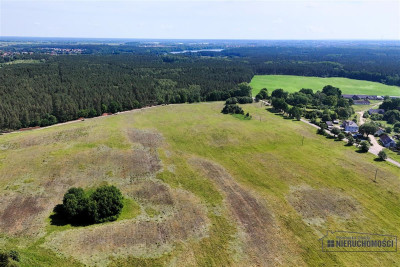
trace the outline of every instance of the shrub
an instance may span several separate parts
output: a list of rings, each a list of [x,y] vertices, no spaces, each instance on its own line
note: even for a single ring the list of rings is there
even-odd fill
[[[333,133],[331,134],[337,135],[341,133],[340,129],[336,127],[333,127],[331,131]]]
[[[113,221],[117,219],[122,210],[123,206],[123,197],[119,189],[114,186],[102,186],[95,190],[90,197],[88,205],[88,214],[92,221],[96,223],[100,223],[108,221]]]
[[[228,114],[240,114],[244,115],[244,112],[242,108],[236,104],[229,104],[225,105],[221,112],[221,113]]]
[[[8,254],[11,259],[18,262],[20,261],[20,256],[18,252],[19,251],[11,250],[10,250]]]
[[[343,133],[339,133],[337,137],[339,141],[340,140],[342,140],[346,137],[345,136]]]
[[[240,96],[242,97],[237,97],[237,100],[239,104],[241,104],[252,103],[253,101],[254,100],[250,97],[244,96]]]
[[[85,221],[87,213],[87,208],[88,200],[83,189],[81,188],[76,188],[72,187],[74,188],[70,188],[64,196],[63,201],[63,207],[65,214],[70,221],[81,221],[81,220]]]
[[[382,160],[386,160],[387,159],[387,155],[386,155],[385,151],[381,150],[378,154],[378,157]]]
[[[362,141],[360,144],[361,151],[365,152],[369,152],[368,151],[370,147],[370,144],[366,141]]]
[[[237,98],[233,97],[230,98],[229,97],[226,101],[226,104],[237,104],[238,102]]]
[[[392,128],[389,126],[385,128],[385,132],[389,134],[392,132]]]
[[[354,140],[353,136],[350,135],[347,139],[348,140],[347,144],[350,146],[352,146],[355,142],[355,138]]]
[[[324,135],[327,133],[325,132],[324,128],[320,127],[322,128],[320,128],[317,130],[317,134]]]
[[[15,263],[20,261],[20,257],[18,252],[13,250],[9,251],[0,251],[0,266],[3,267],[15,267],[19,266]]]

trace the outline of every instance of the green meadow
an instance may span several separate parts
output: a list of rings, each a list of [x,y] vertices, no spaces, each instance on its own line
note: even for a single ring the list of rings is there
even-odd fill
[[[376,161],[371,153],[358,153],[356,148],[316,134],[315,128],[298,121],[294,121],[268,111],[258,103],[242,105],[243,109],[254,117],[250,121],[221,113],[223,102],[170,105],[43,129],[0,136],[0,197],[11,201],[14,196],[22,203],[32,204],[32,196],[37,197],[36,214],[20,208],[30,220],[18,217],[18,227],[3,227],[7,221],[3,214],[8,208],[4,202],[0,206],[0,246],[16,250],[21,254],[21,266],[96,266],[241,266],[256,266],[252,255],[257,236],[245,231],[249,225],[241,224],[243,217],[268,216],[270,222],[254,232],[263,234],[263,228],[271,228],[272,234],[265,239],[268,249],[263,256],[255,254],[255,258],[264,256],[269,265],[301,266],[395,266],[400,260],[399,253],[323,253],[319,239],[329,230],[397,235],[400,224],[400,169],[387,162]],[[119,221],[86,227],[50,225],[53,204],[61,203],[63,194],[70,185],[90,188],[104,183],[113,184],[120,187],[127,198],[126,207]],[[102,236],[112,235],[133,236],[138,239],[147,231],[127,234],[130,227],[150,225],[149,234],[157,229],[157,225],[174,238],[161,241],[150,239],[139,247],[119,239],[113,243],[107,243],[103,237],[96,240],[91,233],[99,230]],[[205,227],[198,234],[188,237],[182,233],[187,222],[190,226],[193,216],[206,216],[197,222]],[[148,163],[153,166],[155,160],[161,160],[161,167],[153,174],[139,171],[143,162],[156,151],[158,156]],[[72,241],[67,236],[77,236],[84,241],[84,249],[64,250]],[[163,223],[183,209],[195,209],[166,227]],[[198,171],[200,162],[208,162],[217,172]],[[252,214],[255,203],[262,207],[265,214]],[[235,205],[248,198],[246,205]],[[88,255],[89,261],[82,260],[82,255]],[[129,254],[119,253],[128,247]],[[377,182],[373,181],[377,169],[378,175]],[[43,196],[47,203],[40,204]],[[146,156],[133,156],[139,152]],[[85,235],[92,237],[85,242]],[[155,141],[155,133],[161,137]]]
[[[289,92],[296,92],[303,88],[313,89],[314,91],[321,90],[326,85],[331,85],[340,88],[343,94],[354,94],[379,95],[400,96],[400,87],[381,84],[381,83],[366,81],[344,78],[330,78],[310,77],[286,75],[255,75],[250,84],[253,88],[253,97],[263,88],[267,88],[271,92],[276,89],[279,88]]]

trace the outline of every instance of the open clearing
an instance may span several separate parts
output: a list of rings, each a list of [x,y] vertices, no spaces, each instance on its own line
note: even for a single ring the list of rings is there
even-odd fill
[[[371,153],[357,153],[355,148],[317,135],[314,128],[301,122],[293,121],[267,111],[259,103],[242,105],[244,110],[253,116],[253,120],[241,120],[233,116],[221,114],[223,102],[169,105],[32,131],[6,134],[0,137],[0,247],[18,250],[21,255],[21,266],[177,266],[318,266],[393,266],[400,262],[399,253],[322,253],[319,239],[329,230],[397,235],[400,225],[400,169],[387,162],[378,162]],[[63,195],[70,186],[79,186],[89,189],[107,183],[119,187],[131,205],[123,217],[115,222],[83,227],[77,227],[55,222],[50,217],[54,206],[61,203]],[[377,183],[372,182],[378,169]]]
[[[311,89],[315,92],[322,89],[325,85],[331,85],[340,88],[343,94],[356,94],[400,96],[400,87],[387,85],[375,82],[343,78],[338,78],[334,77],[332,78],[310,77],[286,75],[255,75],[250,84],[253,88],[252,92],[254,97],[262,88],[267,88],[270,94],[274,89],[280,88],[292,93],[298,91],[303,88],[307,88]]]

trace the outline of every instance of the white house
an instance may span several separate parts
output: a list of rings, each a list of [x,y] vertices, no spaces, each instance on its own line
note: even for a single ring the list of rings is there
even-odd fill
[[[355,122],[348,120],[346,122],[345,120],[342,126],[346,132],[349,132],[354,133],[358,132],[359,128],[357,124]]]

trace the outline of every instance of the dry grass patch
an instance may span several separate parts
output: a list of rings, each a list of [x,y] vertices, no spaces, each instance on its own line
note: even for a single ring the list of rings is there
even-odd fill
[[[318,224],[326,221],[329,216],[336,216],[342,219],[349,219],[352,215],[360,210],[359,204],[352,198],[331,189],[315,189],[307,186],[294,189],[288,198],[290,203],[295,209],[295,210],[301,214],[304,220],[310,223]]]
[[[196,197],[187,191],[170,189],[160,182],[152,181],[145,185],[146,181],[144,180],[140,190],[132,190],[134,195],[139,196],[150,201],[154,201],[161,204],[163,201],[152,198],[152,194],[146,195],[149,190],[156,193],[159,189],[169,192],[174,204],[172,213],[166,214],[155,219],[151,219],[147,216],[140,216],[136,219],[132,220],[128,220],[83,228],[56,232],[47,237],[43,246],[68,257],[70,256],[87,265],[106,265],[109,261],[110,257],[126,257],[130,256],[152,258],[162,256],[164,253],[172,251],[175,243],[193,239],[201,238],[207,235],[209,221],[206,215],[206,210]]]
[[[162,144],[163,140],[163,136],[158,133],[153,131],[134,129],[129,129],[127,132],[129,138],[131,142],[135,143],[139,143],[144,147],[149,148],[153,148],[153,149],[158,147]]]
[[[23,235],[36,236],[40,234],[43,227],[43,222],[48,215],[47,211],[52,205],[48,198],[36,196],[24,196],[17,194],[19,195],[8,197],[2,197],[2,201],[0,203],[0,228],[2,233],[4,233],[15,236]]]

